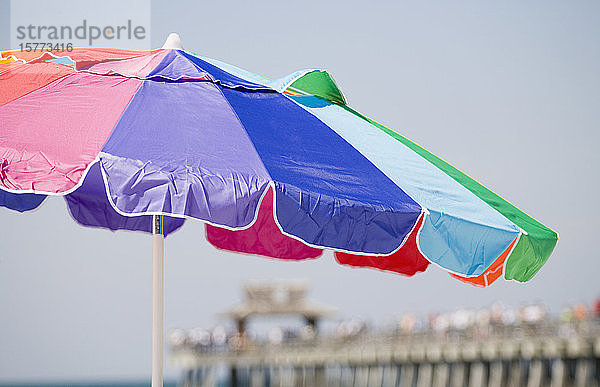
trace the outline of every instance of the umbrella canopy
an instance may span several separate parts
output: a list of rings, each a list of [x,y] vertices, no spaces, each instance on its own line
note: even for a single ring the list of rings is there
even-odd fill
[[[443,160],[399,134],[350,108],[330,74],[320,69],[301,70],[275,81],[174,46],[151,51],[80,48],[67,52],[4,51],[0,60],[0,205],[22,212],[37,208],[47,195],[65,196],[72,217],[82,225],[152,232],[152,215],[164,215],[162,230],[166,235],[181,227],[186,217],[205,221],[207,239],[219,248],[286,259],[317,258],[325,248],[334,250],[337,261],[346,265],[366,267],[412,275],[434,263],[458,279],[482,287],[500,278],[527,282],[547,260],[558,240],[557,234]]]

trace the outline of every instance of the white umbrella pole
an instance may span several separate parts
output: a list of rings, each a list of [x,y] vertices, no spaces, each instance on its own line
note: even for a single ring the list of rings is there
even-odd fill
[[[153,294],[152,299],[153,303],[152,312],[152,382],[151,387],[163,387],[163,381],[164,327],[163,329],[164,317],[164,245],[163,216],[153,215]]]

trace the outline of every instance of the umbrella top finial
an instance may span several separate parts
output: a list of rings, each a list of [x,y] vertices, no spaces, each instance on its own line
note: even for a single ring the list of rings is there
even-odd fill
[[[182,50],[183,48],[180,36],[176,33],[170,33],[162,47],[162,49],[178,49]]]

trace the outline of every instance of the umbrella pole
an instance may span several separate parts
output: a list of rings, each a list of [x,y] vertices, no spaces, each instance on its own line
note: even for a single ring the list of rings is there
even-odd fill
[[[153,294],[152,299],[153,303],[152,312],[152,380],[151,387],[163,387],[163,381],[164,327],[163,329],[164,317],[164,246],[163,215],[153,215]]]

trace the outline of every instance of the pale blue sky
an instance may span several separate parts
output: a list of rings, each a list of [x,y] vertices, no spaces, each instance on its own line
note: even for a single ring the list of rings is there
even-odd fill
[[[329,252],[318,261],[290,263],[218,251],[205,242],[201,223],[192,221],[166,241],[166,329],[215,325],[217,314],[240,299],[240,282],[249,278],[307,278],[312,284],[312,298],[341,308],[341,317],[360,315],[382,324],[405,312],[421,313],[487,306],[498,300],[513,306],[541,300],[555,312],[575,301],[590,303],[600,293],[596,222],[600,215],[597,203],[600,129],[600,3],[592,1],[477,2],[318,1],[152,2],[152,46],[159,47],[169,32],[179,32],[187,49],[275,78],[309,66],[329,69],[352,107],[395,129],[457,166],[559,233],[559,244],[545,267],[527,284],[499,282],[484,290],[460,283],[435,267],[412,278],[336,265]],[[70,219],[62,199],[51,198],[35,213],[21,215],[0,209],[0,380],[37,380],[146,378],[150,375],[151,283],[151,239],[145,235],[83,228]],[[6,24],[0,26],[0,46],[8,45]],[[6,17],[8,3],[0,1],[0,24]]]

